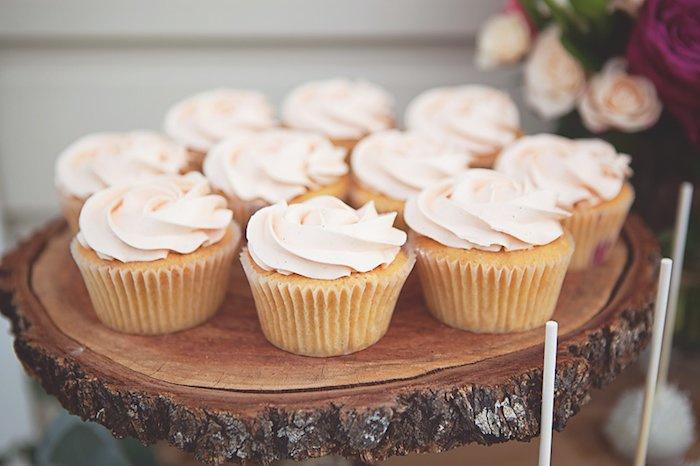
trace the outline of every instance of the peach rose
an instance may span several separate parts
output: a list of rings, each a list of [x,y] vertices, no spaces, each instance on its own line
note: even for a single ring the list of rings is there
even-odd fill
[[[619,130],[625,132],[635,132],[644,130],[654,125],[658,120],[662,110],[662,105],[657,95],[654,85],[646,77],[629,75],[626,71],[626,62],[622,59],[617,58],[611,60],[606,64],[601,72],[591,78],[589,85],[579,102],[578,107],[584,125],[591,131],[596,133],[611,129]]]
[[[562,45],[559,38],[560,33],[557,27],[549,27],[538,36],[533,49],[525,65],[525,98],[528,104],[541,116],[548,119],[557,118],[569,112],[575,107],[576,101],[585,88],[585,73],[579,62],[572,57]]]
[[[480,30],[477,39],[477,47],[476,62],[479,67],[483,69],[493,68],[501,65],[514,63],[520,60],[528,51],[530,47],[530,31],[528,23],[521,13],[516,11],[497,14],[488,19]]]

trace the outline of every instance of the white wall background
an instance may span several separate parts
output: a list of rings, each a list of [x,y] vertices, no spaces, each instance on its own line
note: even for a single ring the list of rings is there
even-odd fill
[[[518,70],[480,73],[473,66],[473,39],[479,24],[501,3],[488,0],[105,0],[1,0],[0,5],[0,201],[12,231],[23,231],[53,214],[57,208],[53,193],[53,162],[57,154],[74,139],[90,131],[159,128],[166,107],[193,92],[220,85],[261,89],[278,103],[289,88],[305,80],[338,76],[363,77],[387,87],[396,97],[401,112],[410,98],[424,89],[439,85],[480,82],[507,89],[518,98]],[[28,430],[19,418],[27,411],[19,392],[19,370],[9,353],[10,339],[3,333],[0,337],[0,398],[0,420],[0,447]],[[541,124],[524,112],[526,127],[532,130]]]

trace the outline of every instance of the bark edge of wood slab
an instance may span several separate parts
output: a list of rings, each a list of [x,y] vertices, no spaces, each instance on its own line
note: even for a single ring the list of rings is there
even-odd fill
[[[149,444],[162,439],[208,463],[255,461],[266,463],[287,457],[298,460],[330,454],[357,457],[370,464],[393,455],[447,450],[471,442],[490,444],[512,440],[526,441],[538,435],[541,385],[542,343],[473,363],[438,369],[409,377],[307,389],[273,390],[207,388],[200,381],[190,385],[168,382],[128,368],[64,335],[45,310],[32,285],[33,267],[51,240],[66,230],[64,221],[55,219],[7,254],[0,265],[0,310],[11,320],[16,354],[27,371],[71,413],[106,426],[117,436],[130,436]],[[631,215],[625,226],[622,239],[628,252],[623,269],[605,305],[582,326],[560,335],[557,365],[554,426],[560,431],[588,400],[591,389],[606,385],[637,356],[649,338],[660,249],[654,237],[639,218]],[[360,368],[366,368],[368,361],[347,357]],[[292,364],[319,364],[292,359]],[[343,359],[327,362],[331,367]]]

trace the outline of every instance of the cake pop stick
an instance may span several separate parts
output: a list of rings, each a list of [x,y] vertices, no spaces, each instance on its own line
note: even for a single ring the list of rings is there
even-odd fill
[[[634,466],[645,466],[646,462],[647,450],[651,424],[651,418],[656,386],[663,335],[671,273],[673,261],[665,257],[661,263],[655,307],[650,360],[647,373],[644,399]]]
[[[554,394],[554,390],[556,363],[557,340],[558,324],[556,321],[547,321],[546,326],[544,353],[543,379],[542,388],[541,421],[539,452],[539,466],[550,466],[551,458],[552,428],[553,420]]]
[[[668,302],[668,308],[664,333],[657,385],[667,384],[671,356],[679,292],[681,281],[684,257],[687,233],[693,192],[693,184],[684,181],[680,188],[675,227],[672,255],[673,265]]]

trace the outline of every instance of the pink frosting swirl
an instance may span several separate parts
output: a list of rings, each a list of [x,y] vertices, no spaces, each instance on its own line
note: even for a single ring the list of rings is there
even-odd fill
[[[209,152],[204,162],[204,172],[215,188],[246,201],[262,199],[269,203],[287,201],[308,191],[333,183],[348,172],[348,165],[344,162],[345,150],[334,146],[328,139],[313,133],[283,129],[276,129],[255,133],[239,133],[224,140]]]
[[[183,254],[191,253],[200,247],[214,244],[221,240],[231,224],[232,212],[226,208],[227,203],[223,197],[211,194],[207,180],[199,173],[193,172],[183,176],[159,176],[139,184],[114,186],[95,193],[85,203],[80,213],[78,241],[83,245],[95,251],[101,259],[125,262],[152,261],[167,257],[170,251]]]
[[[333,139],[359,139],[368,134],[392,127],[394,123],[393,112],[393,99],[386,91],[374,84],[364,81],[353,81],[345,79],[333,79],[329,80],[309,82],[292,90],[283,103],[282,115],[284,124],[288,127],[321,133]]]
[[[274,270],[285,275],[296,274],[311,278],[332,280],[349,275],[354,272],[366,272],[393,262],[406,240],[406,233],[392,226],[397,213],[378,214],[372,202],[356,210],[332,196],[319,196],[302,203],[288,205],[283,202],[261,209],[252,216],[247,227],[248,250],[255,263],[264,270]]]
[[[175,174],[184,169],[187,163],[186,152],[184,148],[156,133],[143,131],[124,133],[98,133],[85,136],[72,144],[61,153],[56,162],[55,182],[58,189],[63,193],[81,198],[85,198],[97,191],[110,186],[127,182],[136,182],[155,175]]]
[[[434,88],[424,92],[410,102],[406,111],[405,121],[407,129],[423,133],[431,138],[448,145],[455,150],[463,151],[476,157],[492,157],[502,148],[517,138],[520,129],[519,113],[512,99],[505,93],[493,88],[477,85],[464,85],[466,86]]]
[[[452,179],[430,186],[407,202],[404,212],[405,221],[411,229],[448,247],[464,249],[478,249],[487,251],[520,250],[550,243],[560,237],[564,232],[559,221],[570,214],[556,207],[556,193],[549,191],[528,189],[525,185],[502,173],[486,169],[471,169]]]
[[[612,145],[600,139],[586,139],[572,140],[557,135],[542,134],[538,135],[523,137],[504,150],[496,162],[495,169],[540,189],[547,189],[557,193],[559,206],[569,211],[580,204],[592,206],[614,198],[619,194],[627,178],[631,173],[629,166],[631,158],[627,155],[618,153]]]
[[[206,152],[217,143],[229,135],[242,130],[251,131],[257,131],[271,128],[277,125],[274,109],[265,96],[261,93],[256,91],[222,88],[200,93],[190,97],[176,104],[167,112],[164,124],[165,132],[176,141],[188,148],[201,152]]]
[[[437,142],[418,133],[389,130],[376,133],[360,141],[352,153],[352,168],[354,176],[363,184],[370,188],[396,199],[404,200],[419,193],[421,189],[452,176],[467,168],[470,158],[466,153],[452,151]]]

